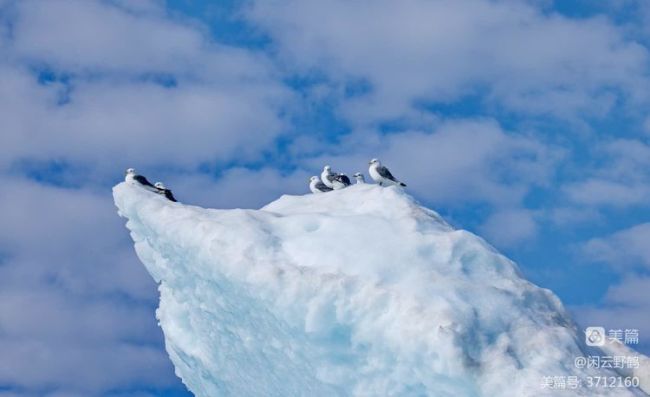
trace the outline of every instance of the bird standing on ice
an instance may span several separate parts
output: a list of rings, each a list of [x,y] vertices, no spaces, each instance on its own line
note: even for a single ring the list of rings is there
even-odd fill
[[[327,186],[316,176],[312,176],[310,179],[310,184],[309,186],[312,193],[317,194],[332,191],[333,189]]]
[[[356,180],[356,184],[365,184],[365,178],[363,174],[359,172],[358,172],[353,175],[354,176]]]
[[[157,182],[153,185],[159,190],[156,192],[164,196],[168,199],[173,202],[177,202],[170,189],[167,189],[165,185],[161,182]]]
[[[158,193],[158,189],[147,180],[144,176],[136,174],[135,168],[130,168],[126,170],[125,181],[132,184],[137,184],[148,190],[153,192]]]
[[[405,187],[406,185],[395,178],[388,169],[384,166],[382,166],[380,161],[375,158],[370,161],[369,173],[373,180],[379,183],[380,186],[384,186],[397,185]]]
[[[347,175],[341,173],[337,173],[332,180],[333,189],[335,190],[339,190],[351,185],[351,181]]]
[[[333,182],[334,178],[336,175],[331,171],[331,167],[327,164],[326,167],[325,165],[321,174],[321,179],[322,183],[326,185],[328,188],[333,189]]]
[[[340,173],[335,173],[331,171],[331,166],[327,165],[323,168],[323,172],[321,174],[321,179],[324,184],[328,187],[335,190],[343,189],[351,184],[349,177],[347,175]]]

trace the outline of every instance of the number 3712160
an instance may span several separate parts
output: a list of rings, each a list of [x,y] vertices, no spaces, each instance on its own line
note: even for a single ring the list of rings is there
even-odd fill
[[[630,377],[612,376],[608,377],[604,376],[590,376],[586,378],[586,386],[589,387],[613,388],[624,387],[639,387],[639,377]]]

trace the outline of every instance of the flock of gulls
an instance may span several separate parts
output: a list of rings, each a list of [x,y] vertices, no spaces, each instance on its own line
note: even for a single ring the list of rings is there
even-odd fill
[[[326,164],[320,176],[311,176],[309,186],[312,193],[317,194],[345,188],[351,185],[350,177],[342,173],[336,173],[332,171],[330,166]],[[170,189],[166,188],[162,182],[157,182],[153,185],[143,176],[136,173],[135,169],[131,168],[126,169],[125,182],[138,185],[147,190],[161,195],[174,202],[178,201],[174,197]],[[371,178],[381,186],[385,186],[396,185],[405,187],[406,185],[395,178],[387,168],[381,164],[379,160],[375,158],[369,162],[369,174]],[[366,184],[364,175],[358,172],[353,175],[356,180],[356,184]]]
[[[334,173],[329,165],[325,165],[319,179],[319,176],[311,176],[309,186],[312,193],[317,194],[342,189],[351,185],[351,182],[348,176],[342,173]],[[387,167],[383,166],[379,160],[375,158],[369,162],[369,173],[371,178],[381,186],[399,185],[404,187],[406,185],[395,178],[388,169]],[[356,184],[366,184],[364,175],[358,172],[353,175],[356,180]]]
[[[151,184],[144,176],[136,174],[134,167],[126,170],[125,181],[132,184],[137,184],[141,186],[145,189],[164,196],[168,199],[173,202],[177,201],[172,194],[171,190],[167,189],[162,182],[156,182],[155,184]]]

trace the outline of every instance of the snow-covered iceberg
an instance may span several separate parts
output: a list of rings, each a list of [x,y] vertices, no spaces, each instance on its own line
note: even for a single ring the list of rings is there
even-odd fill
[[[156,313],[165,336],[167,351],[185,385],[198,397],[233,396],[538,396],[646,395],[638,389],[577,387],[560,391],[547,388],[543,380],[553,376],[580,377],[618,375],[605,369],[576,368],[575,357],[589,355],[584,338],[554,294],[523,279],[516,265],[474,234],[453,228],[434,212],[418,205],[410,196],[397,189],[364,184],[320,195],[284,196],[259,210],[215,210],[174,203],[124,182],[114,188],[115,203],[130,229],[138,256],[159,285],[160,306]]]

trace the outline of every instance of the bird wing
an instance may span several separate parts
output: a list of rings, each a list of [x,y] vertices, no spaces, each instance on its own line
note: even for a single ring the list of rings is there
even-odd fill
[[[320,181],[315,184],[315,188],[323,192],[332,191],[333,189],[324,184],[324,183]]]
[[[392,175],[390,171],[384,166],[379,166],[381,167],[377,167],[377,170],[378,174],[384,178],[397,182],[396,178]]]
[[[351,184],[351,182],[348,176],[343,174],[339,174],[337,175],[336,175],[335,179],[341,183],[347,186]]]
[[[173,195],[171,191],[172,190],[166,189],[165,188],[164,193],[165,197],[170,200],[170,201],[175,202],[177,201]]]
[[[141,184],[145,186],[148,186],[154,188],[156,187],[148,181],[144,176],[140,175],[136,175],[132,178],[136,181]]]

